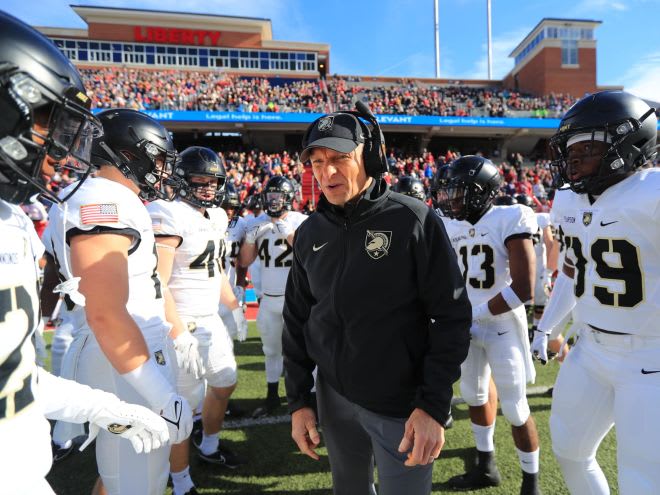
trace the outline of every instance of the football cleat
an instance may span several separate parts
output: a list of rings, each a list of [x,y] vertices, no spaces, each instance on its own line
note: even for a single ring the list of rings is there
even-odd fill
[[[501,476],[494,460],[492,452],[481,452],[477,451],[478,456],[476,464],[464,474],[450,478],[447,483],[452,489],[459,490],[470,490],[494,486],[499,486],[501,483]]]
[[[247,462],[238,456],[229,449],[218,444],[218,449],[214,452],[210,454],[205,454],[201,451],[197,454],[202,460],[206,462],[223,466],[231,469],[235,469]]]

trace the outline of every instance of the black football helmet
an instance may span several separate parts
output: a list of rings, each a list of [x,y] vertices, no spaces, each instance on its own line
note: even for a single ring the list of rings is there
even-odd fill
[[[262,199],[261,194],[255,194],[248,197],[246,201],[246,209],[252,212],[253,214],[258,215],[263,209]]]
[[[438,192],[446,183],[449,171],[449,164],[445,164],[438,168],[431,181],[430,188],[431,197],[433,204],[433,208],[439,209],[440,205],[438,199]]]
[[[480,156],[469,155],[457,159],[450,163],[445,177],[439,187],[437,196],[440,209],[443,215],[458,220],[466,220],[482,214],[491,206],[494,198],[499,192],[501,180],[498,168],[489,160]]]
[[[523,193],[515,195],[516,204],[520,204],[524,205],[534,210],[536,206],[533,199],[529,196],[526,194]]]
[[[207,208],[221,206],[225,192],[226,172],[222,159],[211,149],[198,146],[193,146],[186,149],[178,155],[175,165],[175,175],[183,180],[178,190],[178,195],[185,201],[197,207]],[[209,188],[204,185],[196,185],[191,181],[195,177],[211,177],[216,178],[216,187]],[[204,195],[208,196],[208,199],[201,199]]]
[[[294,197],[294,189],[292,183],[286,178],[282,176],[274,176],[267,183],[262,193],[263,206],[268,216],[275,218],[282,216],[286,212],[291,210]]]
[[[394,188],[395,191],[405,195],[413,197],[423,202],[426,198],[423,182],[417,178],[409,176],[404,176],[400,177],[397,183]]]
[[[75,192],[76,188],[66,197],[60,200],[48,189],[42,177],[44,173],[52,174],[61,169],[68,169],[82,175],[83,180],[90,171],[90,152],[92,137],[103,133],[100,123],[89,110],[91,104],[77,70],[53,42],[26,24],[5,12],[0,12],[0,198],[13,203],[25,202],[30,196],[40,193],[53,202],[65,201]],[[44,164],[55,169],[51,171],[41,170]]]
[[[227,209],[232,209],[236,214],[241,207],[241,202],[240,202],[238,194],[234,191],[225,190],[225,193],[222,204],[222,208]]]
[[[554,159],[552,164],[555,171],[555,185],[559,187],[566,184],[577,193],[601,194],[608,187],[626,177],[629,172],[633,171],[648,161],[653,159],[656,153],[657,129],[658,118],[655,110],[638,97],[622,91],[602,91],[582,98],[570,108],[561,120],[558,132],[551,138],[550,143]],[[590,135],[592,141],[606,142],[609,147],[600,159],[600,166],[595,174],[577,179],[571,180],[569,176],[568,142],[585,137],[579,135]]]
[[[131,109],[120,108],[106,110],[96,115],[103,125],[104,135],[94,139],[91,154],[92,163],[96,166],[109,165],[115,166],[140,189],[140,197],[148,202],[157,199],[172,200],[181,183],[173,178],[173,168],[176,157],[176,151],[170,134],[161,124],[147,115]]]
[[[515,199],[511,196],[504,194],[505,195],[500,195],[495,197],[493,200],[493,205],[502,206],[509,206],[513,205],[517,203],[516,199]]]

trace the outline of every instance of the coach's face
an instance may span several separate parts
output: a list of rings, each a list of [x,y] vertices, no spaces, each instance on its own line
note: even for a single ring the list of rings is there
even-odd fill
[[[366,174],[362,155],[363,145],[361,144],[350,153],[343,153],[327,148],[314,148],[309,155],[314,175],[319,184],[324,195],[331,204],[341,207],[367,189],[372,179]]]

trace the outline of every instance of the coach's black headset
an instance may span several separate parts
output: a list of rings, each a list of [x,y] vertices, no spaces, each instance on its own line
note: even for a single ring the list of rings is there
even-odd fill
[[[363,101],[359,100],[355,104],[357,111],[347,111],[333,112],[340,114],[349,114],[355,116],[365,135],[363,154],[364,165],[367,175],[376,178],[380,178],[388,169],[385,153],[385,139],[380,127],[376,118],[368,106]],[[303,149],[307,146],[310,133],[314,126],[312,125],[307,130],[303,138]],[[367,121],[373,127],[371,128],[360,119]]]

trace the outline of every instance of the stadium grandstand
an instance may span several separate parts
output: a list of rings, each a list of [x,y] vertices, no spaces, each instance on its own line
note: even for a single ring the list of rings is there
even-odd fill
[[[454,152],[486,154],[503,163],[505,168],[517,166],[506,157],[522,157],[523,164],[546,169],[547,139],[554,131],[562,114],[583,94],[607,88],[596,85],[597,20],[543,18],[509,55],[515,60],[513,69],[501,80],[408,79],[362,75],[333,75],[329,44],[273,40],[270,19],[75,5],[70,7],[87,23],[87,29],[39,27],[80,69],[95,109],[127,107],[145,112],[163,122],[174,135],[178,148],[203,144],[223,153],[237,181],[236,188],[246,195],[255,191],[254,184],[274,173],[285,173],[303,184],[301,203],[316,199],[311,173],[306,173],[297,156],[304,128],[322,113],[353,108],[358,98],[368,103],[382,125],[386,137],[393,174],[412,173],[428,179],[437,165]]]

